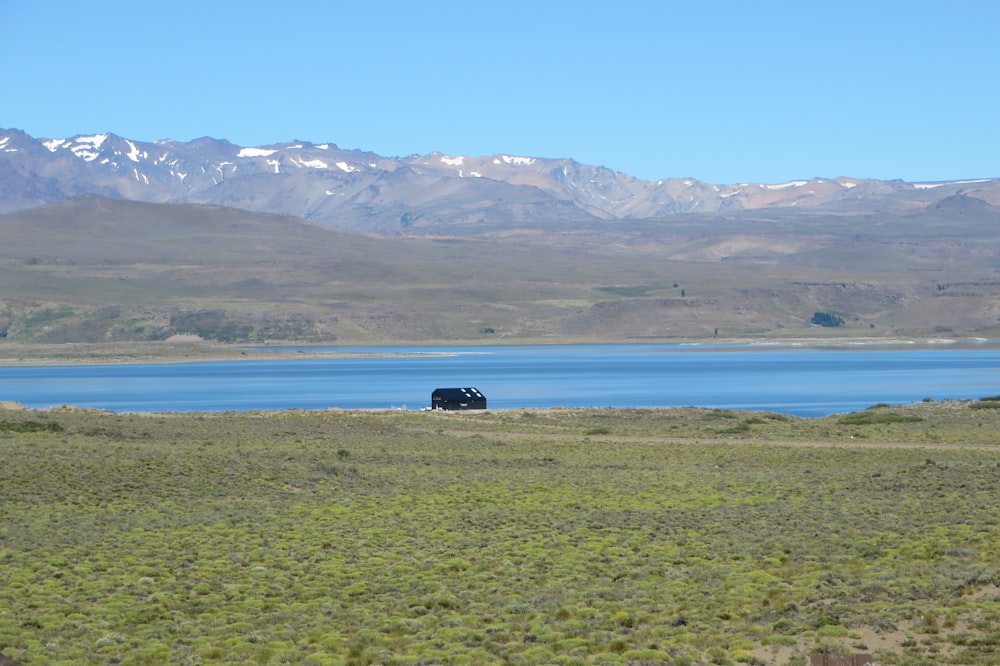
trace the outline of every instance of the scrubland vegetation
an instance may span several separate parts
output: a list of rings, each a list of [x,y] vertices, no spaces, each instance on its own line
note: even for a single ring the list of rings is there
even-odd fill
[[[872,652],[878,664],[1000,664],[1000,443],[1000,401],[984,400],[876,407],[857,414],[805,419],[769,413],[695,409],[520,410],[453,413],[358,411],[132,415],[73,409],[0,409],[0,651],[26,664],[719,664],[805,663],[810,652]]]

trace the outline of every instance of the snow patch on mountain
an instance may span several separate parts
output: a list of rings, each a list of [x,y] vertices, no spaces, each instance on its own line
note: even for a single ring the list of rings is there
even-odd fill
[[[86,146],[74,145],[69,149],[78,157],[89,162],[99,158],[100,153],[91,149]],[[106,163],[108,160],[103,163]]]
[[[328,169],[329,165],[321,160],[317,159],[309,160],[304,160],[300,158],[294,157],[290,159],[294,165],[307,168]]]
[[[770,190],[778,190],[785,189],[791,187],[800,187],[806,185],[808,181],[796,180],[778,184],[766,184],[763,186]]]
[[[255,148],[251,147],[252,148],[243,148],[238,152],[237,157],[245,157],[249,158],[258,157],[268,157],[274,154],[278,150],[272,149]]]
[[[99,150],[106,140],[108,136],[107,134],[96,134],[98,135],[81,136],[77,137],[72,141],[66,141],[56,145],[56,149],[60,147],[67,147],[78,157],[88,162],[97,159],[100,155]],[[54,148],[49,149],[54,152]]]
[[[350,165],[343,161],[339,161],[334,164],[341,170],[348,173],[357,171],[358,169]]]
[[[78,136],[71,140],[65,139],[53,139],[45,140],[41,142],[50,152],[55,152],[62,148],[67,148],[77,156],[85,161],[92,161],[98,158],[100,154],[99,150],[108,137],[108,133],[101,134],[82,136]]]
[[[934,182],[912,183],[913,187],[917,189],[931,189],[939,187],[943,185],[956,184],[975,184],[989,182],[993,179],[977,179],[973,180],[964,180],[940,182]]]
[[[148,155],[145,151],[141,151],[134,142],[126,139],[125,142],[129,145],[130,149],[126,156],[131,160],[138,163],[140,154],[144,159],[148,157]]]
[[[88,144],[92,145],[94,149],[99,149],[108,138],[108,134],[104,133],[95,135],[75,137],[75,143]]]
[[[505,163],[517,166],[529,166],[534,164],[536,160],[535,158],[505,155],[501,155],[500,159]],[[500,161],[494,159],[494,164],[500,164]]]
[[[464,157],[460,156],[456,157],[443,156],[440,158],[441,162],[449,166],[462,166],[464,163]]]

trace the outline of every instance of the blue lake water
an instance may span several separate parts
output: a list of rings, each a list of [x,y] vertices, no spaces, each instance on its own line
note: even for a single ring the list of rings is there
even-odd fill
[[[740,346],[694,346],[675,344],[605,344],[597,345],[531,345],[456,347],[329,347],[330,357],[298,359],[141,364],[0,367],[0,398],[35,407],[69,404],[120,411],[205,411],[348,408],[424,408],[434,388],[475,386],[486,395],[490,409],[557,407],[638,407],[691,406],[768,410],[809,417],[863,409],[877,403],[907,403],[929,398],[936,400],[1000,395],[1000,350],[991,345],[956,348],[817,348]],[[344,357],[343,352],[364,354]]]

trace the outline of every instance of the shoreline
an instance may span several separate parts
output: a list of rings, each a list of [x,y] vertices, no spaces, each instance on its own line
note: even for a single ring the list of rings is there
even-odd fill
[[[430,350],[441,348],[443,353],[450,347],[516,346],[520,345],[631,344],[680,346],[686,351],[710,351],[727,347],[739,347],[751,351],[781,347],[858,349],[867,347],[883,349],[976,348],[1000,348],[1000,339],[976,338],[920,338],[804,337],[803,336],[770,339],[752,338],[703,339],[583,340],[573,339],[429,342],[425,341],[357,342],[339,344],[322,344],[285,342],[272,345],[240,345],[191,340],[146,342],[101,343],[25,344],[13,342],[0,342],[0,367],[56,365],[183,363],[222,361],[283,360],[408,355],[390,348],[404,346],[420,347]],[[385,347],[386,351],[357,351],[354,347],[378,348]]]

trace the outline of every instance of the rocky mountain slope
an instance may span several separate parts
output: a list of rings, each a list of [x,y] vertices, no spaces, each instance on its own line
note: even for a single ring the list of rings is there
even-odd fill
[[[915,210],[960,194],[1000,206],[1000,179],[987,178],[933,183],[914,183],[841,177],[800,180],[784,183],[709,184],[689,177],[647,181],[619,172],[566,159],[499,155],[472,157],[437,154],[390,158],[358,150],[344,150],[333,144],[299,141],[259,147],[243,147],[209,137],[188,141],[137,141],[107,133],[55,139],[34,138],[19,130],[0,130],[0,213],[23,210],[86,194],[157,203],[206,203],[260,212],[292,215],[328,227],[380,233],[437,234],[469,227],[507,228],[566,222],[652,218],[682,214],[785,209],[804,209],[848,214]]]

